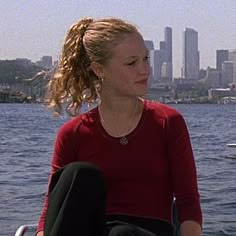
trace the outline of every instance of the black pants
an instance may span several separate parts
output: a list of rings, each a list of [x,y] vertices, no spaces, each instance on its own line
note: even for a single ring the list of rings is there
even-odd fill
[[[153,236],[157,235],[164,236],[172,236],[172,229],[170,225],[164,222],[154,222],[134,217],[118,216],[105,217],[106,197],[106,187],[102,176],[99,170],[94,165],[86,163],[76,162],[68,165],[58,171],[53,176],[49,188],[49,204],[45,222],[44,233],[45,236]],[[147,230],[152,229],[152,225],[158,229],[151,230],[154,234]]]

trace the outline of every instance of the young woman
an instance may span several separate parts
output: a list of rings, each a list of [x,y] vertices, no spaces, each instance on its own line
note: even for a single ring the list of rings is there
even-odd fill
[[[159,103],[146,100],[140,98],[147,93],[149,73],[149,56],[142,37],[136,27],[120,19],[113,18],[97,19],[86,18],[79,21],[71,27],[66,37],[58,70],[50,84],[50,98],[49,103],[55,107],[56,111],[60,112],[62,103],[66,101],[69,114],[75,117],[63,125],[58,132],[52,162],[52,170],[44,208],[39,222],[37,235],[54,236],[68,235],[99,236],[105,235],[114,236],[122,235],[145,236],[167,236],[173,235],[172,216],[173,197],[176,199],[181,236],[201,236],[202,217],[197,184],[196,170],[189,136],[184,119],[175,109]],[[93,102],[99,98],[99,106],[79,116],[79,109],[82,102]]]

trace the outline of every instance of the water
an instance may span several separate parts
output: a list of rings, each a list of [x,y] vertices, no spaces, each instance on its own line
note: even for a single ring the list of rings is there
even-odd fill
[[[46,110],[41,104],[0,104],[0,174],[0,235],[5,236],[9,236],[13,235],[17,227],[22,224],[33,224],[37,222],[41,211],[49,174],[53,143],[59,126],[67,120],[67,117],[53,118],[51,111]],[[190,105],[178,104],[173,106],[183,114],[188,125],[194,151],[198,173],[198,179],[204,216],[203,235],[236,235],[236,148],[230,148],[226,147],[226,143],[236,142],[236,105]]]

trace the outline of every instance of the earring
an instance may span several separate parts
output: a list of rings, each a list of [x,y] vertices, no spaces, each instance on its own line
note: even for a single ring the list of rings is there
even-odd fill
[[[82,93],[82,99],[84,100],[88,100],[86,99],[90,98],[92,93],[90,88],[87,88],[83,90]]]
[[[102,83],[104,81],[104,77],[99,77],[99,81]]]

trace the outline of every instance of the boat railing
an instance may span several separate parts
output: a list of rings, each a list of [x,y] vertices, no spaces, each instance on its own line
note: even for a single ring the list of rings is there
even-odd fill
[[[28,225],[21,225],[17,230],[15,234],[15,236],[35,236],[36,230],[37,225],[35,224],[30,224]]]

